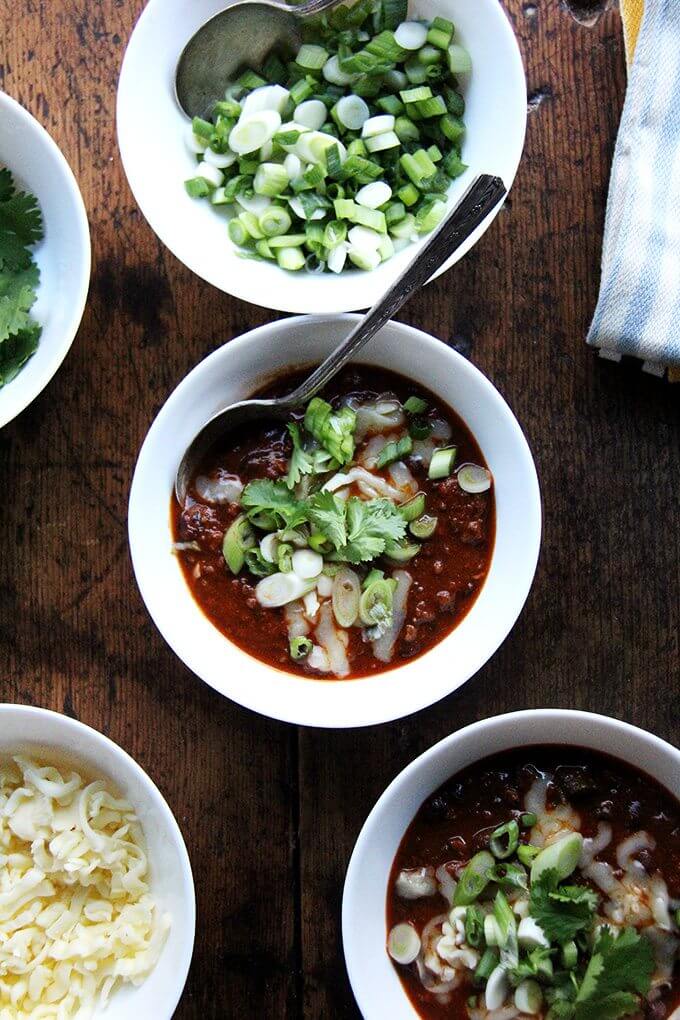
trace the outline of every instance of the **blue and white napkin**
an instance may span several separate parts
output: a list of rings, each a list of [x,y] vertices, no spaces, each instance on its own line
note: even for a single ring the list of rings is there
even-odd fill
[[[610,183],[603,245],[601,290],[587,341],[604,356],[618,360],[623,355],[631,355],[643,360],[644,368],[662,376],[667,368],[671,377],[680,378],[680,0],[647,0],[629,77],[628,89],[616,146]]]

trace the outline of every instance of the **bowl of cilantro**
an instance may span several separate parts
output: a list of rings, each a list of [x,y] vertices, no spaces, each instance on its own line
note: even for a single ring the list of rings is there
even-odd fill
[[[680,751],[654,735],[619,720],[586,712],[548,709],[517,712],[480,721],[456,731],[415,759],[391,782],[370,813],[357,840],[346,875],[342,919],[345,960],[355,996],[364,1020],[429,1020],[448,1016],[466,1020],[503,1020],[531,1016],[539,1020],[617,1020],[627,1016],[677,1019],[680,1009],[678,877],[673,858],[680,807]]]
[[[76,180],[63,154],[44,128],[16,101],[0,91],[0,427],[12,420],[38,396],[59,368],[72,343],[81,320],[87,296],[90,273],[90,240],[86,211]]]
[[[139,590],[160,633],[187,667],[221,694],[264,715],[299,724],[340,728],[374,725],[418,711],[453,692],[481,669],[512,628],[529,592],[537,562],[541,531],[540,493],[532,456],[520,427],[501,395],[479,370],[446,344],[406,324],[389,321],[335,382],[297,414],[296,422],[262,422],[235,432],[207,453],[180,504],[173,493],[176,468],[193,436],[224,406],[258,393],[275,391],[328,355],[351,330],[358,315],[298,316],[264,325],[224,345],[201,362],[172,393],[154,421],[140,451],[131,489],[128,520],[131,555]]]
[[[519,46],[500,0],[361,0],[340,4],[320,19],[305,18],[297,39],[282,47],[276,39],[265,54],[259,34],[226,55],[227,64],[248,51],[251,64],[228,70],[205,104],[191,105],[192,119],[179,106],[174,87],[177,64],[192,35],[224,8],[224,0],[149,0],[131,37],[122,67],[117,100],[118,141],[129,184],[144,216],[163,243],[192,271],[221,290],[258,305],[289,312],[339,312],[367,308],[398,278],[417,248],[463,194],[476,174],[493,173],[511,187],[521,158],[526,126],[526,85]],[[436,275],[448,268],[477,242],[498,212],[496,208]]]

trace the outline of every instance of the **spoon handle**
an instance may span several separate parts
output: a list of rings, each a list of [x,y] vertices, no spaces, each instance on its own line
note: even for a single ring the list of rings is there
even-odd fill
[[[317,368],[305,382],[286,399],[287,406],[297,406],[307,401],[327,383],[379,330],[402,306],[414,291],[425,285],[434,273],[466,240],[504,196],[507,189],[500,178],[482,174],[474,181],[457,206],[452,210],[388,291],[378,300],[341,345]]]
[[[341,1],[339,0],[308,0],[298,5],[286,1],[277,4],[281,9],[286,10],[297,17],[308,17],[318,14],[335,6]]]

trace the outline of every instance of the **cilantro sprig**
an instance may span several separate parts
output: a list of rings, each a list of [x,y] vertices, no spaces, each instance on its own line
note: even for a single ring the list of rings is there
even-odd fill
[[[37,348],[42,329],[29,313],[35,302],[40,278],[39,269],[32,258],[31,249],[43,236],[42,216],[36,199],[33,195],[17,191],[11,172],[6,167],[0,170],[0,387],[12,380]]]
[[[246,484],[240,500],[251,521],[266,520],[281,528],[294,528],[307,523],[326,537],[333,549],[328,558],[334,561],[357,564],[375,559],[384,553],[387,544],[405,537],[407,524],[395,505],[388,499],[362,500],[354,496],[345,502],[330,492],[320,491],[305,499],[296,498],[284,480],[258,479]]]
[[[616,936],[607,926],[600,932],[585,970],[580,979],[572,974],[555,992],[549,1015],[552,1020],[616,1020],[637,1013],[640,1008],[640,998],[649,993],[654,967],[654,954],[651,942],[632,928],[626,928]]]
[[[599,900],[597,894],[589,887],[577,885],[558,885],[558,877],[556,872],[550,870],[544,872],[537,881],[531,883],[530,912],[550,942],[563,943],[574,939],[576,935],[590,928]]]

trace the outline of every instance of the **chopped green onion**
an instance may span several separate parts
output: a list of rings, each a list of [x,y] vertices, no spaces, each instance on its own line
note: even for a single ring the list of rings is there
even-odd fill
[[[376,105],[386,113],[391,115],[395,118],[404,112],[404,105],[396,95],[388,95],[378,99]]]
[[[487,947],[483,954],[477,967],[474,973],[473,980],[476,986],[480,986],[484,985],[497,966],[499,958],[497,952],[491,948]]]
[[[453,43],[448,48],[448,63],[451,74],[456,75],[468,73],[472,70],[472,62],[468,51],[460,45]]]
[[[402,49],[410,51],[417,51],[424,45],[427,39],[428,30],[426,26],[418,22],[410,22],[406,21],[401,23],[395,31],[395,39]]]
[[[335,576],[333,580],[332,599],[333,612],[338,625],[343,628],[352,627],[356,622],[360,614],[361,584],[358,576],[355,571],[348,568],[343,568]]]
[[[464,925],[465,927],[465,940],[468,945],[474,948],[480,946],[483,940],[484,922],[484,915],[481,909],[475,904],[471,904],[466,909]]]
[[[245,229],[250,237],[256,240],[262,239],[264,235],[259,226],[258,217],[253,213],[247,210],[243,210],[239,216],[238,219]]]
[[[412,441],[410,436],[405,436],[398,441],[392,441],[387,443],[378,455],[376,463],[376,468],[381,469],[401,459],[411,453],[412,449]]]
[[[267,84],[264,78],[263,78],[251,69],[248,69],[242,73],[237,82],[237,83],[242,89],[251,90],[258,88]]]
[[[435,47],[430,45],[426,45],[417,53],[417,58],[420,63],[427,67],[437,64],[443,59],[443,55],[441,51]]]
[[[401,220],[390,227],[390,235],[395,238],[410,240],[415,233],[415,218],[412,214],[408,214]]]
[[[530,828],[534,827],[537,823],[538,819],[536,814],[532,812],[522,813],[520,820],[521,824],[523,828]]]
[[[307,239],[305,234],[291,234],[287,235],[282,235],[272,236],[269,240],[270,247],[273,249],[278,248],[283,248],[298,247],[303,245]]]
[[[279,195],[285,190],[288,185],[289,180],[288,175],[285,169],[281,164],[269,163],[262,163],[258,167],[254,177],[253,188],[256,194],[261,194],[271,197],[275,197]]]
[[[398,148],[401,144],[398,135],[392,130],[390,130],[375,136],[365,139],[366,149],[371,153],[382,152],[394,148]]]
[[[299,50],[296,59],[296,63],[305,70],[316,71],[320,71],[324,66],[329,56],[328,52],[321,46],[313,44],[303,44]]]
[[[506,860],[512,856],[515,852],[519,843],[519,826],[516,820],[512,820],[495,829],[491,835],[489,845],[491,851],[498,860]]]
[[[514,1002],[517,1009],[524,1014],[535,1015],[540,1013],[543,1003],[543,993],[540,986],[537,981],[528,978],[521,982],[515,991]]]
[[[534,846],[530,844],[520,844],[517,850],[517,856],[521,863],[527,867],[531,867],[533,861],[540,852],[540,848]]]
[[[556,872],[559,882],[569,877],[577,867],[583,845],[583,836],[577,832],[572,832],[546,847],[538,854],[533,862],[531,870],[531,883],[536,882],[545,871],[551,870]]]
[[[230,240],[237,246],[242,246],[248,242],[250,238],[250,235],[244,224],[241,222],[240,218],[235,218],[230,220],[227,229]]]
[[[423,514],[409,524],[409,530],[414,536],[420,540],[424,540],[430,538],[434,533],[437,527],[438,521],[438,517],[431,515]]]
[[[493,872],[493,881],[497,882],[502,888],[506,888],[512,890],[522,889],[527,891],[528,885],[528,877],[525,869],[512,862],[501,862],[496,865]]]
[[[395,582],[379,578],[369,584],[360,596],[359,616],[364,626],[371,627],[389,624],[392,618],[393,598]]]
[[[420,546],[416,543],[410,542],[405,539],[398,541],[392,541],[386,542],[385,549],[385,555],[391,560],[396,563],[404,563],[409,561],[415,557],[420,551]]]
[[[432,433],[432,427],[426,418],[418,417],[414,417],[409,424],[409,433],[414,440],[423,440],[428,438]]]
[[[399,96],[408,109],[409,104],[413,104],[430,99],[432,96],[432,90],[427,86],[420,86],[402,91]]]
[[[280,268],[290,271],[297,271],[303,268],[306,263],[305,257],[298,247],[288,248],[277,248],[276,255],[277,262]]]
[[[204,177],[196,177],[185,181],[185,189],[188,195],[193,198],[202,198],[210,195],[212,189]]]
[[[466,906],[475,902],[487,886],[490,880],[490,875],[495,865],[495,860],[489,851],[480,851],[470,860],[460,876],[454,895],[454,906]]]
[[[361,97],[354,95],[349,95],[339,99],[332,112],[337,122],[346,129],[353,131],[357,131],[361,130],[365,122],[369,119],[370,113],[368,105]]]
[[[410,523],[423,515],[426,505],[426,498],[425,493],[419,492],[408,501],[399,505],[397,509],[404,520]]]
[[[280,206],[270,205],[259,217],[259,225],[262,232],[266,237],[271,237],[283,235],[291,228],[292,221],[290,216],[286,209]]]
[[[427,42],[432,45],[442,50],[447,50],[452,40],[454,32],[454,26],[452,22],[446,19],[439,17],[435,17],[427,34]]]
[[[233,574],[238,574],[245,564],[245,552],[257,545],[257,539],[249,521],[245,514],[240,514],[232,523],[226,532],[223,540],[222,549],[223,556],[228,567]]]
[[[450,476],[455,460],[457,453],[457,448],[454,446],[436,449],[433,454],[430,463],[428,474],[429,479],[434,480],[442,479]]]
[[[262,258],[271,259],[275,259],[274,253],[271,249],[267,240],[265,238],[257,240],[255,244],[255,250]]]
[[[409,207],[417,203],[420,197],[418,190],[413,183],[408,183],[401,188],[396,194],[406,207]]]
[[[362,582],[362,590],[366,590],[375,580],[384,580],[384,572],[377,568],[372,568]]]
[[[492,479],[490,472],[485,468],[472,464],[465,464],[460,467],[456,476],[461,489],[466,492],[473,494],[481,493],[490,490]]]
[[[411,396],[404,402],[403,407],[407,413],[415,415],[422,414],[427,410],[428,406],[427,402],[421,398],[415,396]]]

